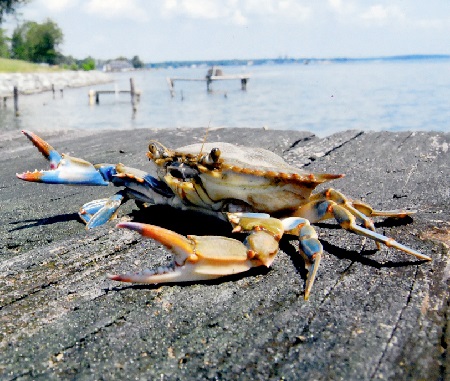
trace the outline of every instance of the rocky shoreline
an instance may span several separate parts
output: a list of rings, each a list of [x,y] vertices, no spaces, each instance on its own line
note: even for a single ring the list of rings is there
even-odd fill
[[[111,76],[99,71],[60,71],[62,72],[38,73],[0,73],[0,95],[9,95],[13,93],[14,86],[17,86],[20,93],[29,94],[52,90],[52,88],[61,89],[71,87],[79,87],[108,82],[112,81]]]

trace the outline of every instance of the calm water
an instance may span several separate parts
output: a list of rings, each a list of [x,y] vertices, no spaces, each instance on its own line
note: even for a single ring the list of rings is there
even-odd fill
[[[82,129],[120,129],[154,127],[252,127],[259,128],[308,130],[322,136],[349,129],[402,131],[400,130],[427,130],[450,131],[450,60],[420,60],[416,61],[390,61],[317,64],[304,65],[300,64],[272,65],[223,68],[225,74],[238,74],[247,73],[251,75],[247,91],[241,91],[239,80],[212,83],[213,93],[207,93],[205,82],[177,82],[175,98],[170,97],[166,80],[167,76],[204,77],[207,68],[183,69],[165,69],[114,75],[115,83],[93,87],[97,89],[128,89],[130,75],[135,78],[136,87],[143,91],[137,114],[133,120],[129,95],[102,95],[98,106],[88,106],[88,88],[66,89],[62,99],[58,94],[54,100],[51,93],[20,97],[21,117],[15,118],[12,114],[12,102],[5,108],[0,105],[0,126],[3,130],[26,129],[34,130],[67,128]]]

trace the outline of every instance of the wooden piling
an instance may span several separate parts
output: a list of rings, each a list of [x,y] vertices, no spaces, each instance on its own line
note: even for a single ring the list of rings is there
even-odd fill
[[[91,89],[90,89],[88,93],[89,105],[94,105],[95,97],[95,92],[96,94],[95,90]]]
[[[136,100],[136,94],[134,82],[134,78],[130,78],[130,89],[131,101],[133,113],[134,113],[137,111]]]
[[[247,84],[248,78],[242,78],[241,81],[241,90],[246,91]]]
[[[168,85],[170,94],[172,98],[175,96],[174,82],[173,81],[170,77],[168,77],[166,78]]]
[[[18,95],[19,97],[18,87],[16,86],[14,86],[13,91],[14,103],[14,107],[15,115],[19,117]]]

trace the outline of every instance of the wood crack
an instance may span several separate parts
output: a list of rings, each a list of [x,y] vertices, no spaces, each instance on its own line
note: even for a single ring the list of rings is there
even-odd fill
[[[415,269],[413,281],[410,288],[404,304],[398,316],[392,329],[391,333],[388,338],[383,351],[377,364],[373,372],[370,377],[370,381],[376,378],[380,368],[385,358],[390,345],[393,341],[400,324],[401,319],[402,320],[404,312],[407,310],[411,301],[413,290],[416,282],[418,271],[417,266]]]

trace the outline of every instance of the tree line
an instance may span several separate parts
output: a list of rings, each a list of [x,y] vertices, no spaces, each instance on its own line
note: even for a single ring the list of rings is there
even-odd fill
[[[64,39],[64,34],[60,27],[51,19],[47,19],[42,23],[38,23],[34,21],[26,21],[18,25],[13,31],[12,36],[8,36],[5,30],[0,28],[0,58],[11,58],[36,63],[42,63],[50,65],[58,65],[64,68],[74,70],[92,70],[96,68],[96,62],[94,58],[90,57],[82,59],[77,59],[71,56],[66,56],[61,53],[60,47]],[[25,4],[28,0],[0,0],[0,27],[5,15],[14,13],[18,6]],[[140,68],[145,66],[138,56],[134,56],[131,60],[123,59],[129,61],[134,68]]]

